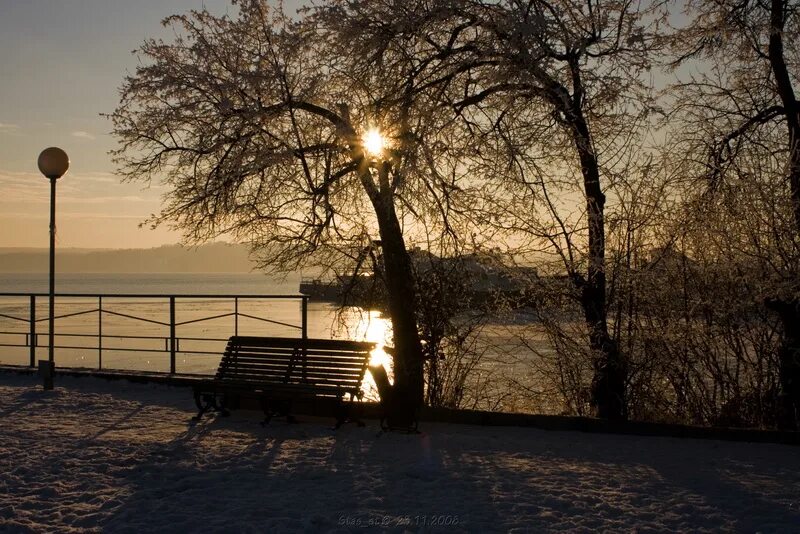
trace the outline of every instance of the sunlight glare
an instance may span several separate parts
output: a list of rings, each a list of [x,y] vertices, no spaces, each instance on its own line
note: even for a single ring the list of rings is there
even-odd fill
[[[365,150],[370,154],[374,156],[380,156],[386,147],[386,141],[378,129],[372,128],[365,133],[363,137],[363,142]]]
[[[377,344],[375,349],[371,353],[370,365],[383,365],[391,370],[392,363],[390,356],[383,348],[386,341],[390,322],[381,316],[379,312],[371,310],[366,323],[361,327],[365,327],[366,331],[364,336],[366,341],[373,342]]]
[[[347,311],[345,321],[347,334],[350,338],[375,343],[376,347],[371,351],[369,365],[372,366],[383,365],[387,372],[390,384],[394,381],[393,357],[384,348],[387,343],[391,343],[392,335],[391,321],[382,315],[381,311],[352,308]],[[377,388],[371,373],[367,372],[362,383],[363,398],[367,400],[376,401],[380,398]]]

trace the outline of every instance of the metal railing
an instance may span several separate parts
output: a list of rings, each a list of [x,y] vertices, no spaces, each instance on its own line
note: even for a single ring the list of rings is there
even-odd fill
[[[74,305],[91,306],[94,301],[97,306],[66,313],[56,314],[54,332],[57,339],[64,340],[54,344],[54,348],[90,351],[97,351],[97,369],[103,369],[103,352],[169,353],[169,374],[176,374],[176,357],[177,353],[193,355],[220,355],[220,351],[196,350],[181,350],[181,342],[226,342],[228,337],[179,336],[176,328],[229,317],[233,317],[232,335],[238,335],[240,330],[240,319],[244,318],[261,323],[276,325],[295,331],[304,339],[308,337],[308,297],[303,295],[277,295],[161,294],[108,294],[60,293],[55,295],[59,305],[72,300]],[[37,312],[37,299],[47,300],[48,293],[0,293],[0,303],[9,298],[27,300],[27,313],[6,313],[6,307],[0,305],[0,318],[15,324],[26,324],[23,330],[7,330],[0,327],[0,347],[27,347],[29,351],[29,366],[36,367],[36,348],[47,347],[48,327],[41,333],[36,326],[49,320],[46,312],[40,318]],[[259,301],[297,301],[300,305],[300,324],[294,324],[240,311],[240,302]],[[180,301],[198,302],[198,298],[217,303],[228,301],[233,305],[231,311],[180,321],[176,319]],[[104,306],[104,301],[128,301],[132,305],[137,303],[162,304],[167,306],[168,321],[116,310]],[[163,335],[109,333],[103,329],[110,317],[132,321],[166,330]],[[96,315],[96,322],[84,321],[82,325],[96,324],[94,332],[58,332],[58,321],[74,317],[87,316]],[[153,342],[163,340],[163,348],[152,348],[109,346],[103,342],[113,340]],[[78,340],[96,339],[95,345],[78,345]],[[19,337],[19,343],[5,342],[9,339]],[[44,336],[44,343],[40,343],[40,336]]]

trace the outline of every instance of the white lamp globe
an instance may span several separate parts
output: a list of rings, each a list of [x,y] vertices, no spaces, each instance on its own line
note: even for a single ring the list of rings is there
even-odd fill
[[[69,168],[70,162],[69,158],[65,151],[57,147],[49,147],[41,152],[38,158],[38,167],[41,173],[46,177],[50,179],[57,179],[63,176]]]

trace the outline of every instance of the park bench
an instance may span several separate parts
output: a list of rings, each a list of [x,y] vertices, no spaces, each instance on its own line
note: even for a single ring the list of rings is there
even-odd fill
[[[361,385],[375,344],[355,341],[300,338],[233,336],[229,339],[214,379],[197,381],[193,387],[195,401],[199,410],[196,420],[212,409],[227,416],[229,408],[237,407],[242,399],[247,398],[258,400],[265,415],[264,425],[275,415],[285,416],[292,422],[291,408],[294,401],[322,398],[335,402],[336,429],[349,419],[351,404],[362,396]]]

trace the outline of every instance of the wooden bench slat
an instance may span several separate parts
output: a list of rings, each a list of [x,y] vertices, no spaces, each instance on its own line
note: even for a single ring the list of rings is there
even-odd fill
[[[302,396],[311,397],[319,396],[332,397],[339,397],[345,394],[349,394],[353,391],[341,388],[320,386],[318,385],[306,387],[289,387],[283,388],[279,387],[261,388],[253,387],[254,383],[250,382],[239,382],[241,383],[230,384],[223,388],[219,388],[212,386],[204,389],[200,387],[200,391],[218,392],[250,397],[260,397],[264,395],[277,398],[282,397]]]
[[[285,366],[290,362],[301,362],[305,361],[307,365],[316,365],[320,366],[324,365],[345,368],[360,368],[364,366],[365,362],[365,358],[358,360],[342,360],[326,359],[319,357],[303,357],[301,354],[294,358],[259,358],[248,355],[244,356],[239,355],[230,359],[229,366],[235,363],[248,364],[263,364],[281,365]]]
[[[274,355],[276,357],[289,357],[299,350],[310,356],[320,356],[328,358],[359,358],[370,351],[342,351],[320,350],[309,349],[279,350],[273,350],[265,348],[253,347],[244,347],[240,346],[235,349],[236,354],[252,354],[258,356]]]
[[[253,363],[254,362],[273,362],[277,364],[285,365],[291,361],[298,361],[303,360],[309,363],[314,363],[334,365],[347,367],[348,366],[359,366],[363,365],[365,361],[369,361],[370,354],[368,354],[360,358],[330,358],[323,356],[297,354],[292,356],[278,356],[270,355],[260,356],[253,354],[239,354],[231,357],[227,361],[236,361]]]
[[[284,374],[283,376],[274,375],[271,380],[266,380],[263,374],[245,370],[226,375],[221,382],[235,381],[242,377],[247,377],[247,379],[255,379],[267,382],[278,384],[293,382],[303,382],[301,381],[311,382],[321,380],[338,383],[345,385],[360,383],[363,377],[356,375],[342,375],[323,373],[306,373],[305,377],[302,373],[293,374],[287,379]]]
[[[324,359],[350,361],[355,361],[362,360],[370,352],[358,353],[331,353],[319,351],[303,351],[301,350],[283,353],[265,352],[253,351],[249,349],[240,349],[231,353],[231,357],[269,358],[278,359],[289,359],[293,357],[298,353],[303,354],[307,357]]]
[[[354,373],[359,373],[364,367],[363,362],[358,364],[349,363],[346,365],[341,365],[334,362],[329,362],[297,359],[291,362],[287,361],[281,362],[270,360],[263,361],[246,359],[248,360],[239,360],[228,363],[227,367],[240,367],[263,368],[267,369],[274,368],[278,368],[286,370],[290,362],[293,367],[304,367],[307,369],[336,369],[343,372]]]
[[[299,356],[297,358],[282,360],[252,358],[232,359],[225,364],[226,367],[238,365],[243,366],[265,366],[286,368],[290,365],[294,366],[303,365],[307,367],[332,368],[347,370],[358,370],[364,368],[367,360],[358,363],[352,362],[336,362],[328,360],[314,359],[305,359]]]
[[[336,347],[313,346],[305,345],[301,343],[285,346],[273,346],[254,344],[234,343],[230,345],[241,351],[250,351],[262,353],[273,353],[282,354],[291,353],[296,350],[300,349],[309,352],[327,353],[334,355],[339,354],[346,355],[367,353],[374,349],[374,344],[368,344],[367,346],[351,347],[340,346]]]
[[[348,340],[335,340],[317,339],[309,338],[305,339],[273,337],[243,336],[233,336],[230,340],[234,345],[241,346],[268,347],[275,348],[296,348],[300,342],[303,347],[310,349],[319,348],[325,349],[325,348],[349,351],[361,350],[368,351],[374,349],[375,344],[368,342],[360,342]]]
[[[226,392],[235,392],[238,394],[246,396],[254,395],[259,396],[263,395],[270,396],[290,396],[295,394],[299,394],[303,395],[308,393],[315,394],[320,394],[336,396],[342,396],[354,393],[353,388],[347,388],[325,385],[327,384],[315,384],[311,385],[299,384],[284,385],[267,388],[260,388],[255,384],[245,381],[228,388],[220,390]]]
[[[361,383],[361,377],[353,375],[342,375],[317,373],[307,373],[305,377],[301,373],[293,374],[288,379],[283,375],[275,375],[271,377],[266,377],[261,373],[254,372],[250,370],[242,370],[238,372],[228,374],[220,382],[224,383],[233,382],[243,379],[260,381],[266,385],[279,385],[287,383],[310,382],[316,382],[323,381],[328,383],[346,385],[346,386]],[[270,380],[265,380],[265,378],[273,378]]]
[[[294,369],[293,368],[291,373],[287,373],[286,369],[274,368],[231,367],[222,376],[222,380],[241,374],[250,376],[279,377],[283,379],[287,377],[302,377],[304,373],[307,376],[323,376],[348,380],[360,380],[362,372],[342,371],[331,369],[308,368],[303,370],[301,366]]]
[[[286,376],[286,372],[275,372],[271,374],[255,372],[243,369],[241,370],[232,370],[225,373],[221,379],[222,382],[231,381],[235,381],[240,376],[256,377],[262,381],[268,381],[278,383],[282,383]]]
[[[278,382],[272,382],[266,383],[259,377],[251,375],[241,375],[224,382],[214,382],[213,384],[222,388],[231,387],[235,387],[236,385],[245,383],[252,387],[254,383],[261,389],[278,389],[282,388],[287,389],[298,388],[302,387],[313,388],[319,386],[329,387],[335,389],[352,389],[354,382],[348,385],[344,385],[339,383],[317,379],[306,382],[298,380],[286,383]]]

